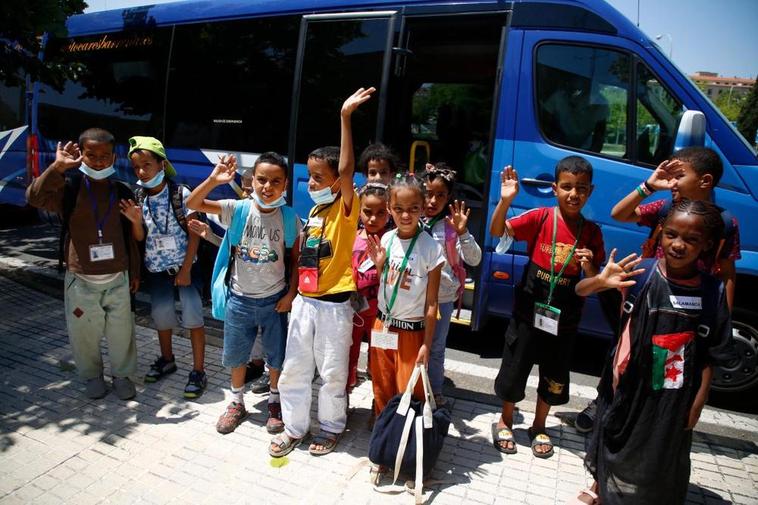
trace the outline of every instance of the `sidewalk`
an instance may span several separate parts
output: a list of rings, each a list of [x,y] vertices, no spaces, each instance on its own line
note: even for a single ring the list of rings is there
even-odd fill
[[[414,503],[411,494],[378,494],[368,483],[367,447],[369,436],[367,425],[371,399],[369,382],[361,385],[351,396],[352,411],[346,432],[336,452],[321,458],[312,458],[303,445],[276,466],[266,452],[270,436],[264,431],[266,396],[245,395],[251,417],[232,434],[224,436],[215,433],[215,423],[225,406],[224,390],[228,387],[228,374],[220,367],[220,348],[207,347],[209,389],[197,402],[184,401],[182,393],[191,362],[189,341],[175,338],[175,351],[180,371],[162,382],[144,387],[140,379],[159,350],[154,330],[138,326],[139,375],[137,399],[123,403],[112,394],[97,402],[82,397],[83,386],[76,377],[66,336],[62,302],[0,276],[0,296],[4,320],[0,334],[0,504],[31,503],[181,503],[367,504]],[[556,454],[547,461],[531,457],[525,432],[533,413],[522,411],[517,421],[518,455],[505,456],[491,448],[490,424],[497,419],[497,408],[461,399],[452,399],[453,424],[432,478],[442,482],[425,491],[427,504],[563,503],[588,482],[582,466],[583,437],[554,417],[548,418],[548,431],[556,445]],[[692,457],[693,468],[688,503],[755,503],[758,492],[758,449],[752,436],[750,441],[696,433]]]

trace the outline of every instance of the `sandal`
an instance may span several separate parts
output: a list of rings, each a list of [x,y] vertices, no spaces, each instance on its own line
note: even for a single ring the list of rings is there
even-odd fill
[[[502,428],[498,428],[498,422],[493,422],[491,427],[492,429],[492,442],[494,447],[499,451],[505,454],[515,454],[518,452],[512,430],[506,426]],[[510,443],[514,446],[509,447],[506,445],[501,444],[503,443]]]
[[[531,426],[528,430],[528,434],[531,441],[531,447],[533,455],[536,457],[545,459],[551,457],[554,453],[554,446],[549,436],[544,432],[533,434]],[[535,448],[539,445],[549,445],[550,449],[545,452],[540,452]]]
[[[309,453],[314,456],[322,456],[331,453],[335,448],[340,438],[340,434],[335,434],[322,430],[318,435],[314,436],[309,448]],[[319,446],[323,447],[319,449],[315,447]]]
[[[578,492],[577,496],[568,501],[566,505],[599,505],[599,500],[598,495],[590,489],[586,488]],[[583,495],[590,499],[590,502],[582,499]]]
[[[371,484],[375,486],[379,484],[381,477],[389,472],[389,468],[385,466],[381,465],[371,464],[370,473],[370,480]]]
[[[273,438],[269,447],[269,455],[274,458],[282,457],[293,451],[302,442],[303,438],[293,438],[286,434],[286,432],[282,432]],[[278,450],[274,450],[274,446],[278,448]]]

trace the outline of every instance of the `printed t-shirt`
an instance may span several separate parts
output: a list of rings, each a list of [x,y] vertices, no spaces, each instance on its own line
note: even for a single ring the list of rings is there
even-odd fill
[[[526,269],[516,297],[514,313],[526,321],[533,321],[535,302],[546,303],[550,286],[554,208],[536,208],[508,220],[514,230],[514,240],[525,240],[530,261]],[[562,310],[560,318],[560,327],[564,329],[574,329],[578,324],[583,304],[583,298],[575,294],[574,288],[581,275],[581,268],[575,254],[564,271],[554,290],[551,305]],[[589,248],[593,253],[593,263],[598,270],[605,259],[604,245],[600,228],[593,222],[584,220],[576,249]],[[558,217],[554,273],[558,274],[567,258],[575,241],[578,226],[569,228],[558,212]]]
[[[353,247],[352,256],[352,267],[357,290],[359,294],[365,297],[372,312],[376,312],[379,281],[379,276],[376,267],[373,263],[368,254],[367,246],[368,242],[366,238],[362,237],[359,232],[356,237]]]
[[[741,258],[739,232],[738,223],[736,217],[731,216],[732,222],[723,224],[728,231],[727,235],[723,239],[723,245],[714,247],[709,251],[705,252],[698,261],[698,268],[701,272],[710,273],[714,275],[718,275],[718,262],[716,256],[718,252],[718,260],[728,260],[735,261]],[[654,230],[666,217],[660,215],[662,210],[667,203],[667,200],[661,199],[645,204],[639,205],[639,218],[638,225],[648,227]],[[656,258],[662,258],[664,253],[660,243],[660,237],[658,237],[656,247]]]
[[[423,320],[425,313],[428,273],[445,262],[444,254],[442,248],[428,233],[421,231],[410,254],[404,272],[399,271],[406,253],[413,239],[401,239],[396,236],[398,230],[393,230],[385,233],[381,240],[382,247],[388,248],[392,240],[391,248],[387,250],[387,281],[384,283],[384,273],[380,273],[380,282],[378,298],[378,308],[384,314],[398,320],[411,322]],[[391,299],[395,284],[399,282],[396,297],[390,312],[387,309],[387,301]]]
[[[353,278],[351,265],[352,249],[357,232],[357,225],[360,211],[359,198],[354,192],[350,213],[346,213],[343,199],[341,193],[332,204],[315,206],[311,211],[305,229],[305,238],[301,248],[318,248],[318,286],[316,292],[300,293],[304,296],[317,297],[355,291],[356,287]]]
[[[285,258],[285,240],[283,216],[280,208],[267,213],[261,212],[253,202],[247,217],[240,244],[235,249],[235,255],[230,278],[231,289],[235,294],[253,298],[263,298],[275,295],[283,290],[287,285]],[[226,227],[230,225],[236,206],[243,203],[239,200],[228,199],[219,201],[221,206],[220,223]],[[295,219],[298,234],[301,228],[300,219]]]
[[[174,213],[169,194],[169,185],[165,184],[163,189],[156,195],[146,194],[142,209],[143,221],[147,229],[145,248],[145,266],[149,272],[161,272],[172,267],[181,267],[186,254],[188,243],[188,235],[180,226]],[[186,202],[190,194],[188,188],[182,186],[182,205],[185,215],[195,212],[187,209]],[[157,244],[169,237],[173,237],[175,247],[159,249]]]

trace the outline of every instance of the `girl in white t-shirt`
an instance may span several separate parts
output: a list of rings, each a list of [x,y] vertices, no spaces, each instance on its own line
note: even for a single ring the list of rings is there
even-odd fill
[[[417,363],[428,364],[437,317],[438,305],[437,301],[442,267],[445,261],[441,246],[427,233],[423,232],[420,221],[424,208],[425,192],[423,182],[411,174],[397,176],[390,184],[389,209],[397,228],[384,234],[381,239],[374,235],[368,236],[368,252],[380,275],[377,316],[372,333],[370,352],[370,366],[374,396],[374,412],[377,416],[392,397],[404,389]],[[420,382],[413,393],[419,399],[423,398],[423,388]]]

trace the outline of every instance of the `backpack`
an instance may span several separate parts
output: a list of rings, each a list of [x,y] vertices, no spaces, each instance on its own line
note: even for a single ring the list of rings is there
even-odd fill
[[[169,178],[166,179],[169,191],[169,199],[174,216],[177,222],[185,233],[188,233],[187,221],[183,203],[183,189],[191,189],[183,184],[178,184]],[[138,187],[135,191],[135,202],[142,208],[148,195],[144,188]],[[204,221],[202,214],[199,213],[200,219]]]
[[[232,263],[234,259],[233,248],[237,246],[241,241],[245,225],[250,211],[250,206],[254,203],[249,199],[237,201],[230,224],[219,248],[214,265],[211,281],[212,316],[218,320],[224,320],[226,305],[229,295],[229,283]],[[284,236],[285,250],[291,250],[297,238],[297,217],[292,207],[281,207],[284,230]],[[284,255],[285,266],[288,264],[288,254]]]
[[[66,175],[64,179],[64,184],[61,219],[62,220],[58,246],[58,271],[63,273],[65,258],[65,245],[69,236],[69,225],[71,217],[75,208],[84,175],[80,171],[75,171],[70,175]],[[132,199],[134,196],[129,186],[124,182],[116,180],[112,180],[108,182],[116,189],[118,200],[125,199]],[[128,245],[131,234],[131,222],[122,215],[120,215],[125,246],[128,254],[130,253],[130,249]]]
[[[464,291],[467,275],[464,264],[457,251],[458,235],[456,231],[451,224],[445,221],[444,225],[445,235],[445,248],[447,258],[455,275],[459,281],[459,286],[455,295],[460,299]]]

